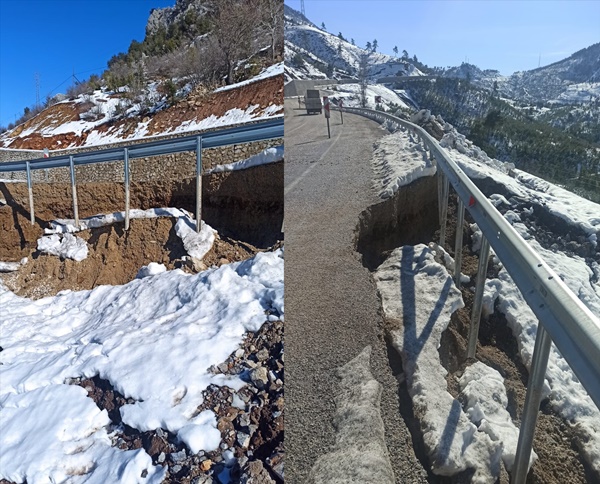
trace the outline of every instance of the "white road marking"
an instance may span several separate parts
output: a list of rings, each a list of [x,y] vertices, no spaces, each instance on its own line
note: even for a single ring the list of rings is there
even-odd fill
[[[299,182],[303,180],[309,173],[326,155],[330,151],[341,136],[341,132],[340,131],[336,137],[330,145],[323,153],[316,162],[312,163],[303,173],[286,187],[284,191],[284,196],[287,196],[289,192],[297,186]]]

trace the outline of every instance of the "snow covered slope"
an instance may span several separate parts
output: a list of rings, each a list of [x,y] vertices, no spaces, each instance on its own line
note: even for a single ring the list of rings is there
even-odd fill
[[[336,78],[356,78],[361,56],[368,55],[369,77],[374,78],[392,76],[419,76],[424,74],[412,64],[390,56],[361,48],[338,36],[329,33],[319,28],[299,13],[285,5],[285,66],[286,80],[295,79]]]

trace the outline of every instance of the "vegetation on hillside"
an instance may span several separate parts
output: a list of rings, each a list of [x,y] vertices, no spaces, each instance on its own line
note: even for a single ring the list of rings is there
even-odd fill
[[[600,145],[598,145],[600,125],[590,117],[590,109],[563,107],[562,118],[568,119],[568,112],[580,112],[579,119],[572,115],[573,123],[566,126],[558,122],[554,127],[552,121],[556,119],[549,114],[535,118],[535,107],[523,108],[515,107],[491,93],[476,87],[467,80],[447,78],[412,84],[410,89],[411,95],[421,108],[426,108],[440,115],[492,157],[514,163],[516,167],[555,183],[563,185],[593,200],[600,202]]]
[[[159,83],[158,92],[166,96],[167,104],[171,105],[178,102],[182,86],[204,84],[209,87],[225,83],[232,84],[257,74],[262,68],[283,58],[283,2],[279,0],[202,0],[203,14],[193,9],[188,9],[185,14],[171,22],[147,33],[143,41],[132,40],[127,51],[115,55],[107,62],[107,68],[100,76],[95,74],[83,82],[76,82],[67,89],[66,96],[72,99],[82,94],[89,94],[102,87],[112,91],[121,91],[123,96],[122,114],[134,102],[150,109],[153,100],[149,98],[148,85],[152,79]],[[64,99],[64,96],[48,97],[43,104],[25,108],[22,116],[6,128],[0,128],[0,132],[9,130],[35,116],[48,107]]]

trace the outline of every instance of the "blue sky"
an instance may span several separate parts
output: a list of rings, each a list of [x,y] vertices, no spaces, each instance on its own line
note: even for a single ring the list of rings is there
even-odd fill
[[[47,93],[64,92],[71,83],[73,70],[80,81],[94,73],[101,74],[111,57],[120,52],[125,52],[133,39],[140,41],[144,39],[146,23],[151,9],[174,5],[176,0],[0,0],[0,126],[6,126],[23,114],[24,107],[34,105],[36,101],[35,72],[39,73],[40,83],[40,101],[44,101]]]
[[[419,60],[430,66],[456,66],[467,60],[483,69],[498,69],[503,75],[509,75],[516,71],[536,68],[541,57],[541,66],[558,61],[581,49],[600,41],[600,0],[574,1],[550,1],[536,0],[514,1],[388,0],[304,0],[306,17],[320,27],[324,21],[327,31],[336,35],[341,31],[346,39],[354,38],[356,44],[364,47],[367,41],[377,40],[380,52],[393,55],[392,49],[396,45],[401,53],[405,48],[411,57],[416,54]],[[300,0],[285,0],[286,4],[300,11]]]

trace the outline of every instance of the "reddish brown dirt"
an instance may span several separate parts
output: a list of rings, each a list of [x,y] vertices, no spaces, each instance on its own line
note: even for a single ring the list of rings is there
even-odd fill
[[[27,256],[29,261],[15,273],[3,275],[4,284],[20,295],[37,298],[53,294],[65,289],[77,290],[90,289],[101,284],[123,284],[133,279],[141,267],[151,262],[163,263],[169,269],[183,267],[182,256],[186,254],[182,244],[174,229],[175,220],[171,218],[131,220],[130,230],[126,233],[122,223],[76,234],[88,242],[89,254],[87,259],[79,262],[38,253],[37,242],[48,222],[58,218],[72,218],[71,187],[66,184],[34,184],[35,214],[35,225],[31,226],[27,190],[24,184],[0,183],[0,195],[7,203],[0,205],[0,261],[18,261]],[[282,238],[281,229],[283,214],[283,163],[240,171],[208,176],[203,186],[203,219],[220,233],[212,249],[203,259],[205,267],[246,259],[261,249],[269,248]],[[143,209],[172,206],[193,211],[195,207],[194,180],[132,185],[131,207]],[[124,191],[121,184],[103,183],[91,183],[78,185],[78,198],[81,217],[124,210]]]
[[[283,162],[238,171],[203,176],[202,205],[202,219],[223,235],[264,248],[271,246],[282,238],[281,228],[283,221]],[[7,201],[7,205],[0,205],[0,261],[18,260],[36,247],[35,242],[49,222],[58,218],[73,218],[72,196],[70,184],[34,184],[33,189],[36,224],[32,227],[29,221],[30,214],[27,186],[22,183],[0,183],[0,197]],[[146,209],[160,207],[175,207],[194,212],[196,203],[195,180],[188,179],[179,181],[160,181],[149,183],[133,183],[131,187],[131,208]],[[122,184],[108,183],[84,183],[77,186],[80,218],[124,210],[124,189]]]
[[[283,114],[283,76],[274,76],[239,88],[206,95],[197,91],[192,93],[184,100],[149,117],[148,135],[160,135],[170,128],[178,126],[185,121],[206,119],[212,115],[218,117],[222,116],[229,110],[235,108],[245,110],[251,106],[258,105],[253,114],[257,116],[271,105],[279,105]],[[40,130],[79,119],[79,115],[87,109],[73,103],[61,103],[50,107],[35,117],[18,126],[15,130],[5,135],[4,147],[14,149],[34,149],[39,150],[46,148],[53,150],[84,145],[89,132],[85,131],[79,136],[72,132],[51,136],[39,135]],[[130,136],[145,118],[136,117],[107,122],[93,129],[105,133],[115,133],[120,131],[120,137]],[[33,128],[36,132],[23,137],[16,137],[22,132]]]

